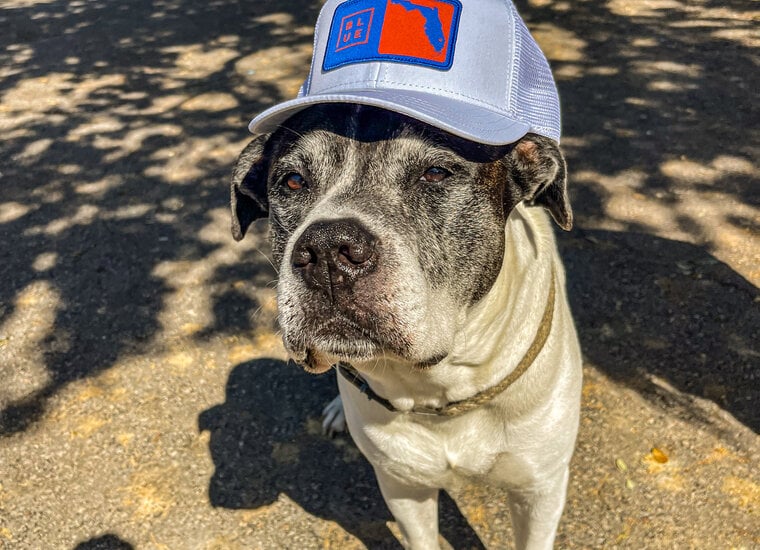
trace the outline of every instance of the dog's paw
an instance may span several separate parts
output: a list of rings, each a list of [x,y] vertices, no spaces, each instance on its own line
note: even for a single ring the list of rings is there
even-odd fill
[[[331,437],[336,433],[341,432],[346,430],[346,423],[342,401],[340,395],[339,395],[324,407],[322,412],[323,416],[322,428],[323,433]]]

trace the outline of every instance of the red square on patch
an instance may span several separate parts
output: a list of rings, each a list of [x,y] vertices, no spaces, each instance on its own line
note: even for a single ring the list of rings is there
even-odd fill
[[[455,12],[455,6],[442,0],[388,0],[379,43],[378,53],[382,54],[408,57],[442,63],[446,61],[449,51],[452,46],[451,42]]]

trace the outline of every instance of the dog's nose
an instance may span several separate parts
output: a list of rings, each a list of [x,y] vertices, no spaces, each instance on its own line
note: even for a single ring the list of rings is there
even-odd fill
[[[291,259],[293,270],[302,276],[308,286],[326,291],[331,298],[333,290],[340,287],[352,287],[357,280],[375,269],[377,261],[376,244],[378,239],[356,219],[341,219],[316,222],[307,227],[295,244]]]

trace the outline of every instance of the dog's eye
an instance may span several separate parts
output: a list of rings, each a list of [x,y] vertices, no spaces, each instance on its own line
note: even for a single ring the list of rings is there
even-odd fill
[[[285,182],[289,189],[295,191],[300,190],[307,186],[305,179],[300,174],[294,173],[289,173],[284,179]]]
[[[431,167],[425,171],[425,173],[421,176],[420,180],[429,183],[438,183],[442,181],[452,174],[449,171],[443,168],[437,167]]]

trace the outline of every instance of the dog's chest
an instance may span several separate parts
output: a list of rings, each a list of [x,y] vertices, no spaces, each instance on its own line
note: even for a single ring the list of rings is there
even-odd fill
[[[409,417],[400,417],[395,421],[388,424],[368,424],[350,429],[358,446],[373,464],[409,483],[427,485],[434,484],[450,488],[475,479],[502,477],[504,465],[511,461],[505,459],[511,454],[506,452],[506,438],[503,429],[490,419],[476,413],[465,419],[449,419],[442,422],[417,422]]]

